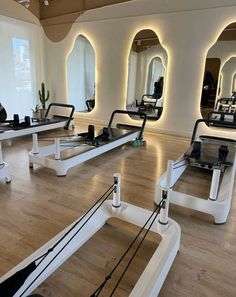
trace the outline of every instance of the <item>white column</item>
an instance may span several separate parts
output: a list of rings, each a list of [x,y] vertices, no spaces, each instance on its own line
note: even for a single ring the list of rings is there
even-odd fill
[[[168,224],[168,219],[169,205],[171,190],[171,180],[172,178],[174,161],[170,160],[169,159],[167,166],[166,187],[162,189],[162,197],[164,205],[160,212],[159,223],[164,225]]]
[[[210,200],[214,200],[214,202],[217,198],[219,185],[221,172],[219,169],[214,169],[213,172],[212,176],[212,180],[211,185],[209,198]]]

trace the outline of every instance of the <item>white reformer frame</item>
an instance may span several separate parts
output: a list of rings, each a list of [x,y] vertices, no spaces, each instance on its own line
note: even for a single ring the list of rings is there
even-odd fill
[[[214,169],[212,173],[212,177],[209,195],[209,197],[207,200],[202,198],[172,190],[170,193],[170,203],[171,203],[185,207],[205,213],[212,215],[214,218],[214,224],[222,224],[226,223],[228,215],[230,210],[233,191],[236,167],[236,153],[234,157],[233,165],[225,168],[222,179],[220,182],[221,171],[218,169]],[[173,170],[172,178],[171,181],[170,186],[172,189],[186,169],[190,165],[187,159],[182,154],[174,163],[178,163],[177,168]],[[166,182],[167,177],[167,173],[165,172],[157,183],[156,186],[155,197],[154,201],[158,204],[160,201],[160,193],[162,190],[163,186]]]
[[[65,244],[82,225],[84,221],[82,220],[72,232],[67,235],[59,244],[29,276],[18,290],[12,297],[24,297],[30,294],[36,288],[60,266],[64,262],[98,231],[106,222],[110,218],[118,218],[126,222],[142,227],[153,212],[130,204],[125,202],[121,202],[120,197],[120,174],[114,174],[115,188],[113,194],[113,200],[106,200],[98,210],[81,230],[70,242],[60,254],[37,279],[28,289],[28,287],[37,276],[43,269],[49,263]],[[151,227],[150,231],[157,233],[161,236],[161,241],[140,277],[128,297],[157,297],[178,251],[180,247],[180,239],[181,231],[179,225],[173,220],[168,217],[170,187],[167,183],[163,190],[162,196],[164,197],[165,205],[162,209],[155,222]],[[60,239],[67,233],[67,231],[80,219],[78,219],[31,255],[0,278],[1,283],[42,255]],[[171,175],[173,162],[169,161],[168,165],[169,171],[169,182],[171,179]],[[84,220],[92,214],[96,204],[84,218]]]
[[[7,163],[3,161],[2,151],[2,147],[1,142],[0,140],[0,179],[5,179],[6,183],[10,183],[11,181],[10,173],[8,164]]]
[[[33,141],[32,149],[29,153],[29,164],[31,169],[33,169],[35,164],[48,168],[52,169],[56,172],[57,176],[66,176],[69,169],[74,167],[84,162],[102,154],[120,146],[131,141],[138,139],[142,139],[143,131],[145,126],[146,120],[146,115],[142,113],[143,119],[143,123],[139,130],[131,133],[116,140],[101,145],[97,147],[94,146],[88,150],[84,151],[85,146],[81,144],[81,152],[74,156],[68,158],[64,160],[61,159],[61,153],[64,151],[69,150],[73,148],[73,143],[70,148],[70,146],[60,146],[60,138],[54,138],[54,144],[46,146],[40,147],[39,146],[37,134],[33,134],[32,142]],[[116,113],[140,115],[140,113],[130,111],[116,110],[112,114],[108,127],[111,127],[112,121]],[[50,157],[54,154],[54,158]],[[79,147],[76,148],[79,150]]]
[[[65,117],[65,120],[64,120],[58,122],[46,124],[39,126],[34,126],[23,129],[15,130],[7,130],[2,133],[0,133],[0,179],[5,179],[6,183],[10,183],[11,181],[9,167],[8,163],[7,163],[3,161],[2,150],[2,141],[9,140],[15,138],[33,134],[34,133],[36,133],[64,127],[66,129],[68,129],[73,119],[72,117],[74,112],[74,108],[72,105],[56,103],[51,103],[48,108],[47,111],[46,116],[48,115],[52,106],[69,108],[71,109],[71,113],[69,117]],[[72,125],[73,127],[73,122]]]

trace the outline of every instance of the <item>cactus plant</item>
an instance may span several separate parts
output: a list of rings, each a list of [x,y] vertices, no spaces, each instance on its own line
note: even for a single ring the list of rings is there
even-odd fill
[[[39,95],[40,101],[42,105],[42,109],[44,109],[45,111],[46,107],[46,103],[48,100],[50,95],[49,91],[47,91],[47,95],[46,97],[45,90],[45,84],[43,83],[41,83],[41,92],[39,89]]]

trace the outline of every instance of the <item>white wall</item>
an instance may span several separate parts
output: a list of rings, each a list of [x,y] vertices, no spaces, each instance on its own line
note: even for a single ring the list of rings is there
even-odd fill
[[[72,49],[76,37],[80,34],[85,35],[90,41],[96,52],[96,108],[90,113],[85,115],[79,114],[79,118],[97,122],[107,122],[112,111],[117,108],[126,108],[126,97],[128,70],[128,57],[133,39],[137,32],[143,29],[152,29],[160,39],[162,46],[166,49],[168,56],[165,103],[163,115],[159,121],[147,124],[147,128],[151,130],[184,135],[189,135],[196,119],[200,117],[200,100],[206,55],[209,49],[216,41],[222,30],[229,24],[236,21],[236,0],[180,0],[176,1],[156,0],[135,0],[123,4],[92,10],[83,14],[73,26],[67,37],[59,43],[54,43],[45,38],[45,53],[47,86],[50,90],[54,101],[67,102],[66,64],[67,58]],[[8,4],[9,0],[1,0],[0,8],[4,8],[7,14],[7,9],[2,2]]]
[[[84,35],[91,41],[96,53],[97,86],[96,107],[89,115],[78,114],[80,118],[96,122],[107,122],[112,111],[117,108],[125,109],[128,71],[128,57],[133,39],[137,32],[143,29],[152,29],[160,39],[162,46],[166,49],[168,56],[165,102],[163,115],[159,121],[153,123],[149,122],[146,126],[151,130],[184,135],[189,135],[192,130],[195,120],[201,117],[200,110],[200,100],[206,55],[209,49],[216,41],[221,32],[230,23],[236,21],[236,6],[231,7],[197,10],[159,14],[154,14],[158,9],[158,1],[152,1],[152,15],[122,18],[122,13],[133,15],[135,5],[142,5],[141,1],[132,1],[133,5],[125,4],[112,7],[89,12],[79,19],[79,23],[75,23],[67,37],[61,43],[53,43],[47,40],[47,56],[50,61],[47,71],[49,84],[54,96],[54,100],[66,100],[66,75],[65,66],[66,56],[70,51],[75,38],[80,34]],[[99,16],[99,12],[107,19],[94,22],[89,22],[88,20]],[[112,10],[116,17],[120,8],[120,18],[114,19],[108,19]],[[225,1],[225,4],[232,3],[236,5],[236,1]],[[224,3],[221,1],[206,1],[212,3]]]
[[[136,83],[137,65],[137,58],[138,54],[136,52],[132,51],[131,51],[129,56],[128,75],[127,90],[126,101],[128,105],[131,105],[134,101],[136,89]]]

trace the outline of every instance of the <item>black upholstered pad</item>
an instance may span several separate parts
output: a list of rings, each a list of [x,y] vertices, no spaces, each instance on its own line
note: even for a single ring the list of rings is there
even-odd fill
[[[214,137],[210,138],[202,136],[199,140],[200,146],[200,155],[194,153],[194,144],[192,144],[190,148],[186,151],[184,155],[189,161],[192,166],[200,167],[208,169],[215,169],[217,168],[223,170],[225,166],[232,166],[236,155],[236,144],[233,139],[232,141],[229,139],[224,140],[223,138],[219,139]],[[227,155],[226,160],[222,161],[219,157],[219,149],[225,149],[229,151]]]

